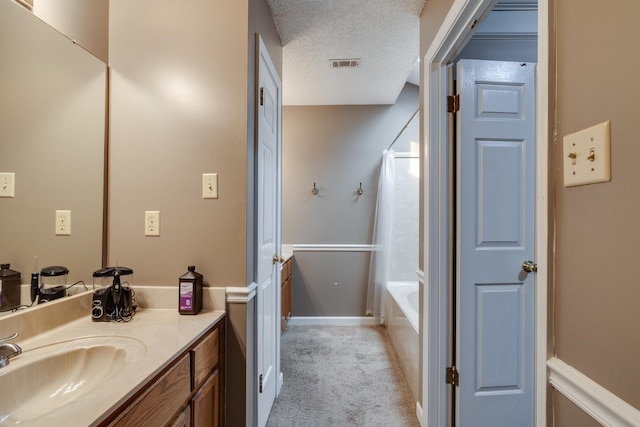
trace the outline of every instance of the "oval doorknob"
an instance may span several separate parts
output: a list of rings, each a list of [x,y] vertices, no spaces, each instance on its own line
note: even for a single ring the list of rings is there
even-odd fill
[[[530,260],[526,260],[528,261],[524,261],[522,265],[522,269],[526,272],[530,273],[531,272],[537,272],[537,264]]]

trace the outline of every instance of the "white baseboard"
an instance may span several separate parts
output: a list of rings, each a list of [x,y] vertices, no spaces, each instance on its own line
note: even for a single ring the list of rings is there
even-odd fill
[[[553,358],[547,361],[547,365],[550,371],[549,381],[552,386],[598,422],[604,426],[619,427],[640,427],[640,411],[606,389],[576,369],[557,358]]]
[[[289,321],[289,325],[294,326],[307,326],[311,325],[324,326],[374,326],[378,324],[375,318],[371,317],[352,317],[344,316],[346,317],[326,316],[301,316],[297,317],[292,317]]]

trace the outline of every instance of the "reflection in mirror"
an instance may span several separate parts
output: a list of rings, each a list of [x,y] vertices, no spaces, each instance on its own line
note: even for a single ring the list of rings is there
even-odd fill
[[[0,121],[0,172],[15,173],[15,197],[0,197],[0,263],[10,263],[11,269],[20,272],[22,284],[28,284],[34,267],[34,256],[38,258],[38,268],[60,265],[69,268],[68,284],[82,280],[90,287],[93,271],[102,267],[107,79],[106,65],[33,15],[24,7],[10,0],[0,0]],[[56,211],[70,211],[67,235],[57,235]],[[27,286],[26,302],[23,294],[22,303],[30,303]]]

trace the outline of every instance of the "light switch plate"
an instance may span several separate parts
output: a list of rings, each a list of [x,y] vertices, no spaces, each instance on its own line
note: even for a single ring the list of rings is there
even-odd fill
[[[610,138],[610,122],[608,121],[563,137],[563,153],[564,187],[570,187],[611,181]]]
[[[11,198],[15,197],[15,173],[0,173],[0,197]]]
[[[218,199],[218,178],[217,173],[204,173],[202,176],[202,195],[203,199]]]

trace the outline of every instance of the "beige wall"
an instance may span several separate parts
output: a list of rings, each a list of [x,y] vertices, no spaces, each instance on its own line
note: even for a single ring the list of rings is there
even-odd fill
[[[38,268],[54,265],[65,265],[70,271],[68,284],[81,280],[90,286],[92,282],[92,272],[102,267],[103,188],[106,96],[106,66],[16,3],[8,0],[1,0],[0,5],[0,95],[0,172],[15,172],[15,198],[0,198],[0,261],[21,272],[23,283],[29,283],[29,274],[34,270],[34,256],[38,256]],[[71,210],[71,236],[55,236],[55,210]]]
[[[451,7],[455,0],[428,0],[425,4],[424,8],[420,17],[420,57],[423,58],[435,37]]]
[[[619,0],[602,7],[603,3],[592,0],[562,0],[556,4],[557,34],[557,139],[553,168],[557,179],[555,200],[557,238],[555,264],[555,352],[557,356],[635,407],[640,409],[640,368],[640,342],[637,331],[640,320],[640,287],[638,283],[636,258],[640,251],[640,199],[637,188],[640,174],[636,161],[640,156],[640,145],[637,141],[638,108],[637,101],[640,97],[640,87],[631,74],[640,67],[640,56],[635,45],[640,38],[640,30],[634,18],[640,13],[640,3],[633,0]],[[562,137],[606,120],[611,120],[612,182],[571,188],[562,187]],[[580,425],[569,422],[565,425]]]
[[[108,40],[109,0],[33,0],[33,13],[90,52],[102,61],[108,63]]]
[[[110,14],[110,154],[108,263],[128,266],[134,269],[136,284],[173,285],[189,264],[194,264],[209,286],[246,286],[247,144],[247,25],[248,7],[246,2],[214,3],[202,0],[181,2],[146,0],[136,1],[112,0]],[[144,210],[161,211],[160,237],[144,237]],[[218,173],[219,199],[202,199],[202,175],[206,172]]]
[[[558,391],[551,391],[554,404],[553,424],[549,424],[550,426],[561,427],[600,427],[601,425],[567,398]]]
[[[254,119],[255,97],[255,32],[261,33],[278,73],[282,71],[282,49],[266,0],[212,2],[204,0],[171,1],[167,0],[110,0],[110,150],[108,263],[124,265],[134,268],[136,284],[177,285],[177,278],[193,263],[209,286],[245,286],[253,281]],[[228,305],[226,370],[227,420],[228,425],[253,425],[255,386],[254,334],[255,312],[254,300]],[[218,173],[219,199],[202,200],[201,174],[207,172]],[[144,237],[144,210],[160,210],[160,237]]]
[[[248,65],[247,92],[247,132],[247,140],[248,144],[247,157],[247,252],[248,259],[247,264],[247,283],[251,283],[254,278],[254,269],[256,262],[254,258],[254,219],[255,165],[255,136],[254,132],[256,96],[258,90],[256,80],[257,39],[256,34],[260,35],[278,75],[282,79],[282,45],[273,20],[270,9],[266,0],[249,0],[248,33]]]

